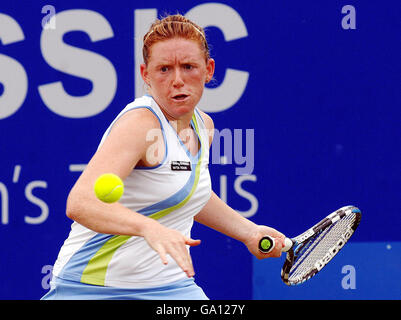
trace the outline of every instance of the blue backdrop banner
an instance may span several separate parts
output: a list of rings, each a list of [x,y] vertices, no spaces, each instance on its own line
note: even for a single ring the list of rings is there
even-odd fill
[[[38,299],[48,290],[52,267],[61,246],[69,233],[71,222],[64,213],[67,194],[95,151],[104,131],[120,110],[146,91],[138,70],[142,60],[142,38],[155,18],[165,14],[180,12],[204,27],[216,65],[215,81],[207,85],[199,107],[213,118],[216,129],[209,167],[214,191],[233,208],[256,223],[268,225],[290,236],[297,235],[331,212],[345,205],[355,205],[362,210],[362,221],[350,244],[310,283],[294,288],[284,286],[279,276],[283,258],[256,261],[243,244],[198,224],[194,226],[193,237],[202,239],[202,245],[191,249],[197,282],[211,299],[401,299],[401,265],[401,200],[401,40],[401,5],[397,0],[377,1],[222,1],[216,2],[189,0],[85,1],[21,1],[1,0],[0,5],[0,251],[0,299]]]

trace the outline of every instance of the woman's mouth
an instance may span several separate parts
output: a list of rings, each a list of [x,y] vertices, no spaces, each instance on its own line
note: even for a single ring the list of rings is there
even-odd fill
[[[172,97],[174,99],[172,100],[179,101],[183,101],[189,96],[185,94],[178,94]]]

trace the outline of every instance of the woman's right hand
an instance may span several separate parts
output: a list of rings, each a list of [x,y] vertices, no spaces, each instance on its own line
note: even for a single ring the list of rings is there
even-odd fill
[[[143,236],[151,248],[159,254],[163,264],[167,265],[168,261],[167,257],[167,253],[172,257],[186,274],[189,277],[193,277],[195,273],[193,267],[192,260],[186,246],[196,246],[200,244],[202,240],[195,240],[185,236],[179,232],[173,229],[169,229],[153,219],[153,223],[149,223],[147,227],[144,229]]]

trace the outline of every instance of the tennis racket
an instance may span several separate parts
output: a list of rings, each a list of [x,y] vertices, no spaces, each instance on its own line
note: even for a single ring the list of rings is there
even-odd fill
[[[285,238],[285,245],[282,249],[282,252],[287,252],[286,259],[281,271],[281,277],[284,283],[288,285],[297,285],[311,278],[319,272],[340,250],[346,243],[359,225],[361,218],[361,212],[357,207],[351,206],[345,206],[332,213],[315,225],[303,233],[293,238]],[[274,249],[275,243],[274,237],[266,236],[259,241],[259,250],[264,253],[269,253]]]

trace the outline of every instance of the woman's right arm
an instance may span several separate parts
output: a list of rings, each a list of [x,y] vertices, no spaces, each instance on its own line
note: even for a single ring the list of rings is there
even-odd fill
[[[116,235],[143,236],[151,248],[158,252],[163,263],[167,264],[166,254],[170,254],[187,274],[189,277],[194,275],[191,260],[186,249],[186,245],[198,245],[199,241],[188,238],[176,231],[165,227],[155,220],[142,215],[127,208],[118,202],[110,204],[104,203],[96,198],[93,187],[96,180],[102,173],[113,173],[119,176],[123,180],[127,177],[139,161],[146,162],[146,153],[148,149],[155,141],[147,139],[147,133],[151,130],[160,130],[160,123],[148,109],[137,109],[127,113],[113,125],[112,129],[102,145],[96,152],[71,190],[67,200],[66,213],[69,218],[96,232]]]
[[[136,214],[132,214],[131,210],[118,203],[108,204],[104,203],[97,199],[94,193],[93,188],[95,180],[103,173],[113,173],[119,176],[124,180],[129,174],[132,169],[143,156],[149,142],[146,141],[146,132],[150,129],[155,128],[155,122],[152,116],[148,114],[147,110],[138,109],[134,111],[129,112],[116,122],[103,144],[92,157],[87,166],[71,190],[68,197],[66,211],[68,217],[96,232],[110,234],[133,235],[142,235],[143,230],[150,221]]]

